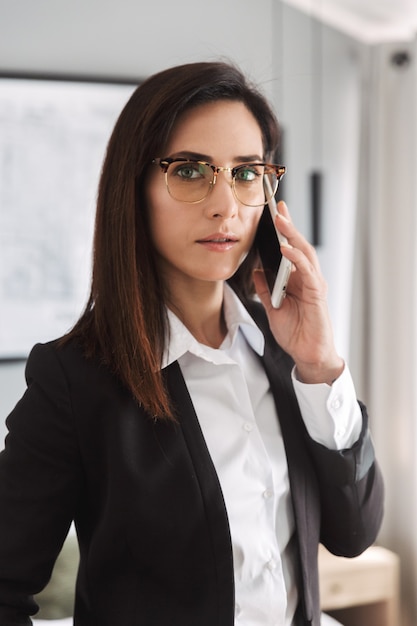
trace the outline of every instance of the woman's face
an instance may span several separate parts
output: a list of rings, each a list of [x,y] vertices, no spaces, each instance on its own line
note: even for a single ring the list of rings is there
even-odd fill
[[[230,172],[220,172],[213,188],[204,200],[194,205],[174,199],[168,192],[163,171],[157,166],[152,166],[150,173],[150,179],[146,192],[149,214],[151,235],[157,254],[157,262],[165,284],[170,290],[179,285],[188,290],[208,281],[213,282],[224,281],[233,275],[246,256],[252,244],[263,207],[252,207],[241,204],[232,192]],[[183,157],[197,159],[222,167],[231,167],[248,162],[263,161],[263,144],[261,130],[255,118],[242,102],[220,101],[202,105],[192,109],[179,118],[164,154],[153,156],[164,158]]]

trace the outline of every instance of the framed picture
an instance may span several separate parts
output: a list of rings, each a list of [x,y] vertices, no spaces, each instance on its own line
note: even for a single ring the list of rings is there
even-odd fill
[[[74,324],[85,304],[88,295],[91,270],[91,258],[95,203],[99,176],[108,140],[117,117],[139,81],[124,81],[46,76],[0,75],[0,359],[25,359],[34,344],[61,336]]]

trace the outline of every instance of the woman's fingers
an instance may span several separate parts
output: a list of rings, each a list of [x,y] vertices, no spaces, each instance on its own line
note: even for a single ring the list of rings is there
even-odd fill
[[[278,206],[279,211],[276,220],[276,225],[279,230],[288,240],[288,246],[284,245],[281,246],[281,251],[284,256],[291,261],[302,276],[303,282],[307,282],[309,286],[313,287],[315,282],[320,291],[324,288],[324,283],[317,254],[314,248],[296,228],[290,219],[288,209],[284,202],[280,202]]]

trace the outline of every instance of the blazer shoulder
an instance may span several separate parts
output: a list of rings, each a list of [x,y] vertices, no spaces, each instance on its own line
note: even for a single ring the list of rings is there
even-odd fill
[[[26,377],[29,383],[33,376],[45,375],[56,372],[57,368],[65,371],[80,370],[84,371],[94,365],[84,356],[81,346],[74,340],[70,340],[64,343],[62,339],[57,339],[46,343],[39,343],[34,346],[29,354],[26,366]]]
[[[82,392],[93,394],[96,389],[124,389],[123,385],[106,364],[100,361],[98,357],[87,357],[81,344],[74,338],[67,340],[58,339],[47,343],[35,345],[29,355],[26,366],[26,378],[28,386],[33,382],[41,382],[48,386],[56,388],[58,384],[65,385],[71,394]]]

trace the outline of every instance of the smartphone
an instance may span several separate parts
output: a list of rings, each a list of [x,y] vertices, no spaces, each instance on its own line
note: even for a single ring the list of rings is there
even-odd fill
[[[275,228],[275,217],[277,213],[277,206],[273,196],[265,206],[259,223],[255,239],[255,243],[262,265],[271,295],[271,300],[274,307],[279,309],[285,297],[287,285],[292,269],[292,264],[289,260],[282,256],[280,248],[280,243],[286,243],[286,238]]]

